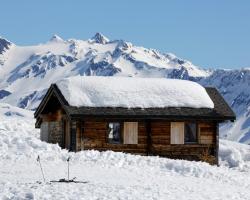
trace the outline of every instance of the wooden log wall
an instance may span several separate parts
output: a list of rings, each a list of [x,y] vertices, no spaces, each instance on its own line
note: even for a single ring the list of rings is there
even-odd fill
[[[139,154],[146,154],[147,146],[146,135],[145,122],[138,122],[138,144],[112,144],[107,142],[108,123],[105,121],[91,120],[87,120],[83,122],[81,122],[80,126],[82,126],[81,131],[82,129],[83,133],[78,132],[77,137],[78,138],[82,136],[82,140],[77,140],[78,151],[80,145],[82,149],[93,149],[102,151],[106,150],[110,150],[123,152]]]
[[[151,122],[152,146],[152,154],[155,155],[166,156],[166,157],[182,159],[195,160],[199,160],[210,159],[213,165],[215,160],[215,154],[216,144],[215,140],[216,136],[216,124],[214,123],[202,122],[198,122],[198,127],[197,125],[198,131],[198,143],[194,144],[170,144],[170,138],[171,122],[167,121],[160,121],[156,122]]]
[[[58,109],[57,111],[53,113],[43,114],[40,116],[42,120],[41,128],[42,127],[43,127],[40,131],[41,138],[45,138],[43,137],[46,136],[47,142],[56,144],[57,142],[61,147],[65,147],[65,136],[63,135],[64,133],[64,125],[62,120],[64,116],[63,110],[62,109]],[[67,125],[67,131],[68,129],[69,125],[68,127]]]
[[[202,144],[211,144],[211,145],[216,143],[216,124],[212,123],[199,123],[199,143]]]
[[[171,122],[167,121],[150,121],[150,135],[151,133],[150,149],[147,139],[147,126],[146,121],[138,121],[138,144],[110,144],[107,140],[108,122],[104,120],[97,120],[93,119],[82,121],[77,123],[78,128],[77,135],[77,150],[89,149],[93,149],[102,151],[109,150],[145,155],[149,153],[150,154],[164,156],[172,158],[177,158],[193,160],[201,160],[208,159],[207,156],[212,160],[214,160],[216,152],[216,123],[199,122],[197,127],[198,129],[198,143],[192,144],[174,145],[170,144],[170,129]],[[149,148],[151,152],[148,152]]]
[[[154,122],[155,121],[151,122],[151,129],[152,147],[153,149],[158,147],[159,146],[163,146],[170,145],[170,122],[168,121],[160,121]]]
[[[49,134],[49,143],[53,143],[54,144],[58,143],[60,147],[61,146],[63,145],[62,125],[61,121],[52,121],[54,122],[49,122],[48,128]]]

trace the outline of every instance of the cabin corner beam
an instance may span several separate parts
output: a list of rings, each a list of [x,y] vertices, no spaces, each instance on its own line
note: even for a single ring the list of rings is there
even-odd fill
[[[216,165],[219,166],[219,123],[216,123]]]
[[[151,127],[151,122],[150,120],[146,120],[146,126],[147,140],[147,155],[152,155],[152,142]]]

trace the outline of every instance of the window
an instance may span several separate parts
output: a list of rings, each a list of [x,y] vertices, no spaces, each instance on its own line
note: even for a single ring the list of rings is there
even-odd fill
[[[108,125],[108,142],[111,143],[121,143],[121,126],[119,122],[110,122]]]
[[[124,144],[138,144],[138,122],[124,122],[124,136],[123,138]]]
[[[171,144],[184,144],[197,143],[197,130],[196,123],[192,123],[188,122],[184,123],[185,122],[171,122]]]
[[[185,137],[185,143],[196,143],[197,141],[197,134],[196,123],[185,123],[185,131],[184,135],[185,133],[184,139]]]

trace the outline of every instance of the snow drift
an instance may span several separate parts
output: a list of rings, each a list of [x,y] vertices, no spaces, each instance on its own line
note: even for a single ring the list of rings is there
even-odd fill
[[[76,76],[58,81],[56,84],[70,105],[80,107],[80,106],[91,107],[108,107],[145,108],[168,107],[180,107],[203,108],[214,108],[214,105],[206,91],[202,86],[194,82],[189,81],[159,78],[140,78],[118,77],[86,77]]]
[[[103,152],[93,151],[85,151],[73,153],[61,149],[58,145],[45,143],[39,140],[39,130],[34,128],[34,121],[32,117],[33,112],[22,110],[5,104],[0,106],[0,150],[0,199],[116,199],[136,199],[140,200],[155,199],[198,199],[202,200],[217,199],[222,199],[229,200],[233,199],[248,200],[250,195],[249,191],[250,183],[250,147],[246,145],[236,143],[223,140],[220,141],[220,167],[211,166],[207,163],[181,160],[176,160],[150,156],[141,156],[122,153],[117,153],[110,151]],[[70,157],[70,178],[77,177],[77,180],[88,182],[85,184],[78,184],[50,183],[49,181],[67,177],[67,158]],[[46,183],[37,182],[42,180],[40,167],[36,160],[39,154],[45,174]],[[18,111],[19,115],[5,115],[6,112],[14,113]]]

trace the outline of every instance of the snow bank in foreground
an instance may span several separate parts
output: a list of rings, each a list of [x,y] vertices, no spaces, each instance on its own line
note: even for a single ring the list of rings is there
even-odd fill
[[[226,140],[220,140],[219,156],[221,164],[232,168],[235,167],[243,168],[246,167],[250,167],[250,147],[249,145],[241,144],[239,143]]]
[[[142,167],[146,165],[154,167],[165,168],[178,172],[191,174],[195,176],[199,176],[207,170],[206,168],[209,164],[198,162],[192,162],[181,160],[174,160],[162,158],[137,156],[128,154],[110,152],[86,151],[75,153],[70,153],[66,150],[63,150],[57,145],[50,144],[40,141],[39,136],[39,129],[34,129],[34,120],[25,118],[3,117],[0,122],[0,159],[7,160],[34,159],[39,155],[44,159],[48,161],[57,161],[55,160],[65,161],[69,155],[75,163],[80,162],[96,162],[102,165],[120,166],[124,165],[127,167],[132,164],[138,165],[138,167]],[[250,146],[225,140],[220,140],[220,148],[219,157],[221,166],[237,169],[250,169]],[[205,167],[204,170],[201,166]]]
[[[77,76],[61,80],[56,83],[62,93],[70,105],[80,107],[80,106],[93,107],[124,107],[133,108],[138,107],[142,108],[159,107],[181,107],[204,108],[212,108],[215,106],[206,91],[202,86],[194,82],[189,81],[160,78],[139,78],[117,77],[83,77]]]
[[[34,124],[35,122],[33,118],[23,117],[18,116],[20,115],[10,117],[5,115],[1,116],[0,114],[0,159],[8,159],[10,160],[22,157],[25,158],[34,158],[38,155],[42,155],[43,159],[53,160],[60,159],[64,160],[69,154],[76,162],[83,159],[91,160],[93,157],[95,161],[99,159],[94,158],[97,154],[99,158],[100,157],[107,158],[107,155],[111,155],[112,158],[111,161],[114,157],[119,158],[119,156],[126,157],[135,158],[139,158],[139,160],[156,160],[158,159],[167,160],[168,165],[173,162],[176,164],[179,162],[182,163],[190,163],[189,161],[175,161],[162,158],[152,157],[143,157],[119,153],[110,153],[112,152],[105,153],[101,153],[93,151],[89,152],[68,153],[68,151],[62,149],[57,145],[50,144],[40,141],[39,136],[39,129],[34,129]],[[250,146],[230,141],[220,139],[220,147],[219,156],[221,165],[231,168],[239,168],[250,167]],[[33,112],[19,109],[19,113],[23,115],[32,116]],[[9,112],[13,112],[15,107],[9,110],[5,106],[9,105],[4,105],[5,111]],[[116,165],[120,163],[117,159],[113,164]],[[0,111],[3,111],[3,107],[0,107]],[[202,165],[208,165],[203,163]],[[196,163],[198,162],[191,162]]]
[[[57,145],[48,144],[39,140],[39,130],[34,129],[34,120],[28,118],[16,116],[9,117],[2,116],[0,122],[0,199],[109,199],[135,199],[140,200],[151,199],[176,199],[183,200],[192,199],[207,200],[222,199],[229,200],[233,199],[248,200],[250,195],[249,189],[250,185],[250,171],[249,150],[249,146],[223,140],[220,143],[222,151],[220,153],[222,167],[211,166],[207,163],[168,159],[150,156],[139,156],[122,153],[90,151],[86,151],[75,153],[70,153],[62,149]],[[70,178],[77,177],[77,180],[88,182],[85,184],[78,184],[50,183],[49,181],[67,177],[67,164],[66,159],[71,156],[70,165]],[[41,184],[36,181],[42,181],[40,167],[36,159],[39,154],[45,175],[46,183]]]

